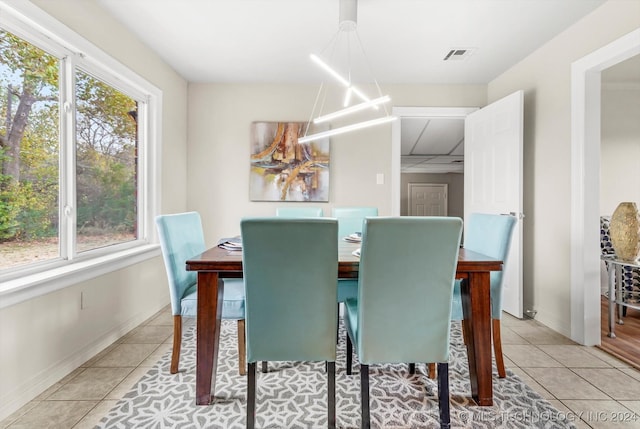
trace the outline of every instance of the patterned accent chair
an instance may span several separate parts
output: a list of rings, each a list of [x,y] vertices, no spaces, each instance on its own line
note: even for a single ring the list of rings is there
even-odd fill
[[[622,266],[622,284],[618,287],[622,289],[622,301],[635,306],[640,304],[640,269],[627,266]],[[600,216],[600,223],[601,253],[605,255],[615,256],[615,251],[612,245],[609,228],[610,228],[610,216]],[[627,306],[622,306],[622,316],[626,316]],[[611,265],[605,261],[607,271],[611,269]]]

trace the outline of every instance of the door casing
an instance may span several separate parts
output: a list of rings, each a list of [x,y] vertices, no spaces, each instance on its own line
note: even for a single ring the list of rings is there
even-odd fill
[[[600,165],[601,71],[640,53],[640,29],[637,29],[584,57],[572,63],[571,72],[571,264],[571,339],[581,344],[590,346],[600,344],[600,250],[599,243]]]

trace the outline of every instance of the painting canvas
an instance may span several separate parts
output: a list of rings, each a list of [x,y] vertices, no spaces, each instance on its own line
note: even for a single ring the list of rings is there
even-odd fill
[[[308,143],[300,144],[297,139],[304,134],[307,124],[302,122],[255,122],[251,124],[250,187],[250,201],[294,201],[327,202],[329,197],[329,171],[330,161],[329,138],[320,139]],[[315,128],[308,130],[309,134],[323,130]]]

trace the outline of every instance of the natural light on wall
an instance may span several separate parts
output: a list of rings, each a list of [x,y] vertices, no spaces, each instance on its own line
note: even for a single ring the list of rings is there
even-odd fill
[[[390,115],[386,107],[391,100],[388,95],[383,95],[378,83],[373,75],[369,62],[357,32],[357,0],[340,0],[339,29],[327,46],[320,55],[310,54],[311,61],[322,69],[330,79],[329,83],[322,82],[318,91],[309,122],[305,130],[305,134],[299,139],[299,143],[307,143],[311,141],[393,121],[397,118]],[[357,112],[362,113],[370,112],[374,117],[313,134],[307,134],[310,124],[327,123],[339,118],[349,117]],[[360,77],[374,82],[377,93],[374,98],[369,96],[358,86],[354,65],[358,62],[363,65],[368,75]],[[324,104],[327,99],[327,92],[336,85],[343,93],[340,97],[343,101],[343,108],[333,112],[323,113]],[[352,54],[352,48],[357,48]]]

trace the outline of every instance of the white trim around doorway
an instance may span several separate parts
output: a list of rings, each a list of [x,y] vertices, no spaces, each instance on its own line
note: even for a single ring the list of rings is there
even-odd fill
[[[640,53],[640,28],[572,63],[571,72],[571,268],[571,338],[578,343],[586,345],[600,345],[600,248],[599,244],[600,164],[600,111],[601,71]]]
[[[464,118],[471,113],[479,109],[476,107],[392,107],[392,115],[401,119],[392,122],[391,175],[391,216],[400,216],[401,182],[401,121],[402,117],[427,117],[450,118]]]

